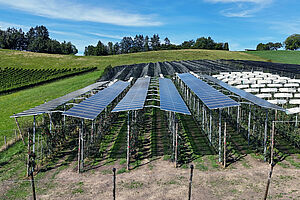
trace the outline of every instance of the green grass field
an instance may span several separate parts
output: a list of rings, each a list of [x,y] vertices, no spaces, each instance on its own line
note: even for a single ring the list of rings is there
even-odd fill
[[[0,115],[0,148],[4,143],[3,136],[6,135],[9,141],[14,135],[14,132],[10,129],[15,129],[16,127],[14,120],[10,117],[13,113],[17,113],[36,106],[42,104],[45,100],[48,101],[55,98],[59,97],[76,90],[84,87],[95,82],[101,75],[104,70],[99,70],[94,72],[83,74],[85,75],[80,75],[50,83],[28,89],[5,95],[0,96],[0,106],[1,110]],[[19,119],[21,123],[27,121],[32,121],[32,117],[23,117]]]
[[[213,60],[220,59],[229,59],[252,60],[256,60],[265,61],[267,60],[259,57],[242,52],[219,51],[213,50],[171,50],[157,51],[137,53],[98,57],[96,56],[91,56],[83,57],[85,56],[62,55],[26,52],[0,49],[0,67],[11,67],[32,68],[36,69],[45,68],[65,68],[72,67],[70,68],[87,67],[97,67],[101,69],[109,65],[116,66],[121,65],[152,62],[165,61],[186,60],[209,59]]]
[[[300,66],[300,51],[288,51],[281,50],[277,51],[249,51],[244,53],[249,53],[247,54],[252,55],[260,57],[273,62],[283,63],[294,64],[299,64]]]

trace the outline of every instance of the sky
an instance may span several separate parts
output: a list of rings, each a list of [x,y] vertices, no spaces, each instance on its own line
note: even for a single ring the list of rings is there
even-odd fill
[[[112,0],[108,1],[96,0],[0,0],[0,29],[4,30],[8,27],[22,28],[26,32],[31,27],[38,25],[43,25],[47,27],[50,33],[50,37],[59,41],[70,41],[76,46],[79,51],[79,55],[83,54],[85,46],[92,45],[96,45],[99,40],[105,43],[110,41],[114,42],[118,42],[125,36],[129,36],[133,37],[137,34],[150,35],[159,34],[161,41],[167,36],[173,44],[180,44],[184,41],[210,36],[217,42],[228,42],[231,51],[235,51],[247,49],[255,49],[258,43],[277,42],[283,42],[289,35],[297,33],[300,34],[300,0],[183,0],[140,0],[136,1],[132,0]]]

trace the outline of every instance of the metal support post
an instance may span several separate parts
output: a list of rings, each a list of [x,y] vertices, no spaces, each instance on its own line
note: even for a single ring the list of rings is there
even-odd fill
[[[175,124],[175,168],[177,168],[178,153],[178,122],[176,119]]]
[[[36,129],[36,119],[34,115],[33,118],[33,144],[32,142],[33,147],[33,151],[32,151],[34,155],[35,153],[35,143]]]
[[[247,136],[248,142],[248,146],[250,143],[250,135],[251,127],[250,129],[251,125],[251,106],[249,103],[249,110],[248,125],[248,138]]]
[[[224,156],[223,160],[224,168],[226,167],[226,123],[225,121],[224,128]]]
[[[81,129],[82,127],[81,132],[81,139],[80,137],[81,141],[81,169],[85,168],[84,167],[84,119],[82,119],[82,125]]]
[[[268,116],[268,111],[266,108],[266,115],[265,124],[264,139],[264,146],[263,144],[264,148],[264,161],[266,161],[267,146],[267,130]]]
[[[273,157],[274,151],[273,153],[274,149],[274,142],[275,128],[275,123],[273,120],[272,127],[271,144],[271,154],[270,158],[271,156],[270,160],[272,160],[270,162],[272,166],[273,164]]]
[[[221,162],[221,109],[219,109],[219,162]]]
[[[237,112],[237,131],[239,134],[240,126],[240,106],[238,106],[237,109],[238,109]]]
[[[202,128],[204,132],[204,114],[205,116],[204,111],[204,104],[202,107]]]
[[[212,116],[211,109],[209,114],[210,114],[209,118],[210,116],[209,129],[209,140],[211,144],[212,142]]]
[[[127,133],[127,170],[129,170],[130,158],[130,120],[129,122],[130,116],[130,111],[128,111],[128,123],[127,130],[128,128]]]

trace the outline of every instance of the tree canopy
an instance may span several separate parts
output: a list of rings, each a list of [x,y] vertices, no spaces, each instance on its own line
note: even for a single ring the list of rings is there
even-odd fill
[[[24,50],[28,51],[44,53],[63,54],[76,54],[78,51],[74,45],[70,42],[65,41],[61,43],[58,41],[49,37],[49,32],[46,27],[42,25],[42,26],[31,27],[27,33],[23,32],[22,29],[9,28],[5,31],[0,29],[0,48],[6,49],[19,50]]]
[[[272,42],[268,42],[270,43],[262,44],[264,43],[259,43],[256,48],[256,50],[277,50],[283,46],[282,44],[278,42],[274,43]]]
[[[284,41],[286,51],[287,50],[296,50],[300,48],[300,34],[294,34],[290,36]]]
[[[164,50],[187,49],[202,49],[225,50],[229,50],[229,43],[217,43],[210,37],[207,38],[203,37],[197,38],[196,42],[193,40],[185,41],[179,45],[172,44],[168,37],[163,38],[163,44],[160,40],[160,36],[158,34],[154,34],[150,39],[149,36],[140,35],[136,35],[134,38],[130,37],[124,37],[121,41],[114,44],[110,42],[105,46],[100,40],[97,46],[90,45],[85,48],[84,55],[89,56],[98,56],[107,55],[122,54],[140,52],[151,51]],[[100,41],[101,47],[101,54],[97,49],[99,45]]]

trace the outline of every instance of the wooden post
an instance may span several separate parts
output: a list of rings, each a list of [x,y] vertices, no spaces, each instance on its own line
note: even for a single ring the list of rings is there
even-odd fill
[[[191,195],[192,183],[193,171],[194,167],[192,164],[190,167],[191,170],[189,183],[189,187],[188,200],[191,200]]]
[[[268,179],[265,193],[264,198],[264,200],[266,200],[268,195],[268,192],[271,180],[273,169],[275,165],[273,164],[269,165],[271,166]]]
[[[116,168],[113,168],[112,172],[113,170],[113,200],[117,199],[116,198]]]
[[[240,122],[240,106],[238,106],[237,115],[237,131],[239,134],[240,124],[239,126]]]
[[[24,138],[19,125],[17,118],[15,116],[15,121],[20,134],[24,145],[25,145],[25,143]]]
[[[227,146],[226,141],[226,133],[227,135],[226,130],[227,124],[225,121],[224,128],[224,169],[226,166],[226,159],[227,161],[226,156],[226,147],[227,149],[226,144]]]
[[[35,186],[34,181],[33,171],[30,172],[31,178],[31,182],[33,195],[33,199],[36,200]]]

